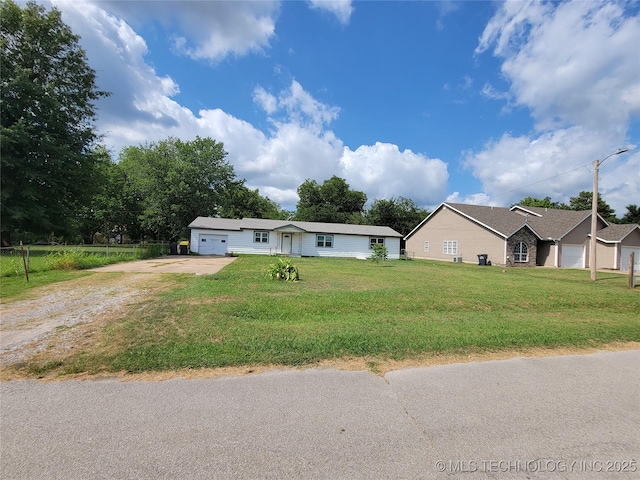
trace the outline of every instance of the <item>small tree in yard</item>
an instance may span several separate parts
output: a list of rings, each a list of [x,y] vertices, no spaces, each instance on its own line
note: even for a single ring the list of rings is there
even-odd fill
[[[388,251],[386,247],[382,244],[376,244],[372,245],[373,251],[371,258],[377,265],[381,261],[386,261],[388,256]]]

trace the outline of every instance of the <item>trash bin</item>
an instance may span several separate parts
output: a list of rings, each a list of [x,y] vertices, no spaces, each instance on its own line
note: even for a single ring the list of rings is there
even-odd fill
[[[487,266],[487,262],[488,254],[478,254],[478,261],[479,261],[478,265],[485,266]]]
[[[182,241],[179,243],[180,249],[180,254],[183,255],[188,255],[189,253],[189,242],[187,241]]]
[[[178,243],[176,242],[171,242],[170,245],[170,255],[177,255],[178,253]]]

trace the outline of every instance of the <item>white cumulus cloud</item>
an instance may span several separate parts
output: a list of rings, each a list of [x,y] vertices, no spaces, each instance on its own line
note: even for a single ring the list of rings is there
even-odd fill
[[[277,1],[243,1],[239,2],[223,1],[157,1],[153,2],[137,1],[104,0],[94,4],[125,20],[132,25],[140,24],[150,19],[157,19],[169,30],[173,31],[174,52],[196,59],[217,62],[230,55],[242,56],[251,53],[263,52],[269,47],[269,43],[275,34],[275,28],[281,3]],[[87,2],[75,2],[80,7]]]
[[[345,146],[340,162],[345,176],[351,187],[367,192],[371,201],[375,198],[386,199],[396,196],[403,196],[412,199],[422,206],[429,205],[436,203],[445,195],[448,177],[447,164],[439,159],[431,159],[408,150],[400,151],[397,145],[386,143],[376,142],[375,145],[366,145],[360,146],[353,151]]]
[[[354,10],[351,0],[310,0],[309,3],[313,9],[324,10],[334,15],[342,25],[347,25]]]
[[[511,193],[504,192],[572,170],[629,144],[628,132],[630,123],[640,115],[640,18],[625,12],[624,3],[568,1],[563,3],[528,1],[501,3],[480,38],[476,54],[492,51],[493,55],[502,61],[501,71],[509,86],[508,92],[498,92],[490,85],[485,85],[483,94],[498,101],[507,101],[507,108],[515,105],[527,107],[535,123],[535,131],[523,136],[504,135],[499,139],[488,142],[481,151],[466,153],[465,164],[482,183],[485,193],[505,204],[529,195],[565,201],[583,190],[591,190],[591,174],[586,167]],[[622,198],[637,197],[640,185],[632,176],[601,182],[603,197],[618,210],[622,210]],[[631,172],[632,154],[609,161]]]

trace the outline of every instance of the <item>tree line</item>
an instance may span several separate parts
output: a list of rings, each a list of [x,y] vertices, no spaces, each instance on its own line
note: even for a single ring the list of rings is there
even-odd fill
[[[549,196],[542,199],[528,196],[517,203],[517,205],[558,209],[583,211],[592,209],[592,205],[593,193],[588,191],[581,191],[576,197],[570,197],[569,204],[553,201]],[[598,196],[598,204],[597,208],[598,214],[608,222],[613,223],[631,224],[636,223],[640,224],[640,208],[634,204],[627,205],[625,214],[620,219],[616,215],[615,210],[610,207],[600,194]]]

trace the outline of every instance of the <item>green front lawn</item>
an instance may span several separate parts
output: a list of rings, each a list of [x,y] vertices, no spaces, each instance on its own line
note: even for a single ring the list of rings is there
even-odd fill
[[[181,277],[181,286],[148,301],[145,308],[133,311],[125,318],[112,322],[103,333],[100,343],[50,367],[62,373],[113,371],[141,372],[173,369],[267,364],[298,365],[345,357],[364,357],[400,360],[431,353],[452,354],[543,347],[597,346],[615,342],[640,341],[640,289],[628,290],[625,275],[600,273],[598,283],[589,282],[589,271],[490,267],[429,261],[388,261],[377,266],[370,261],[308,258],[294,260],[303,280],[295,283],[268,280],[264,273],[274,258],[248,256],[239,258],[216,275]],[[47,366],[34,366],[41,374]]]

